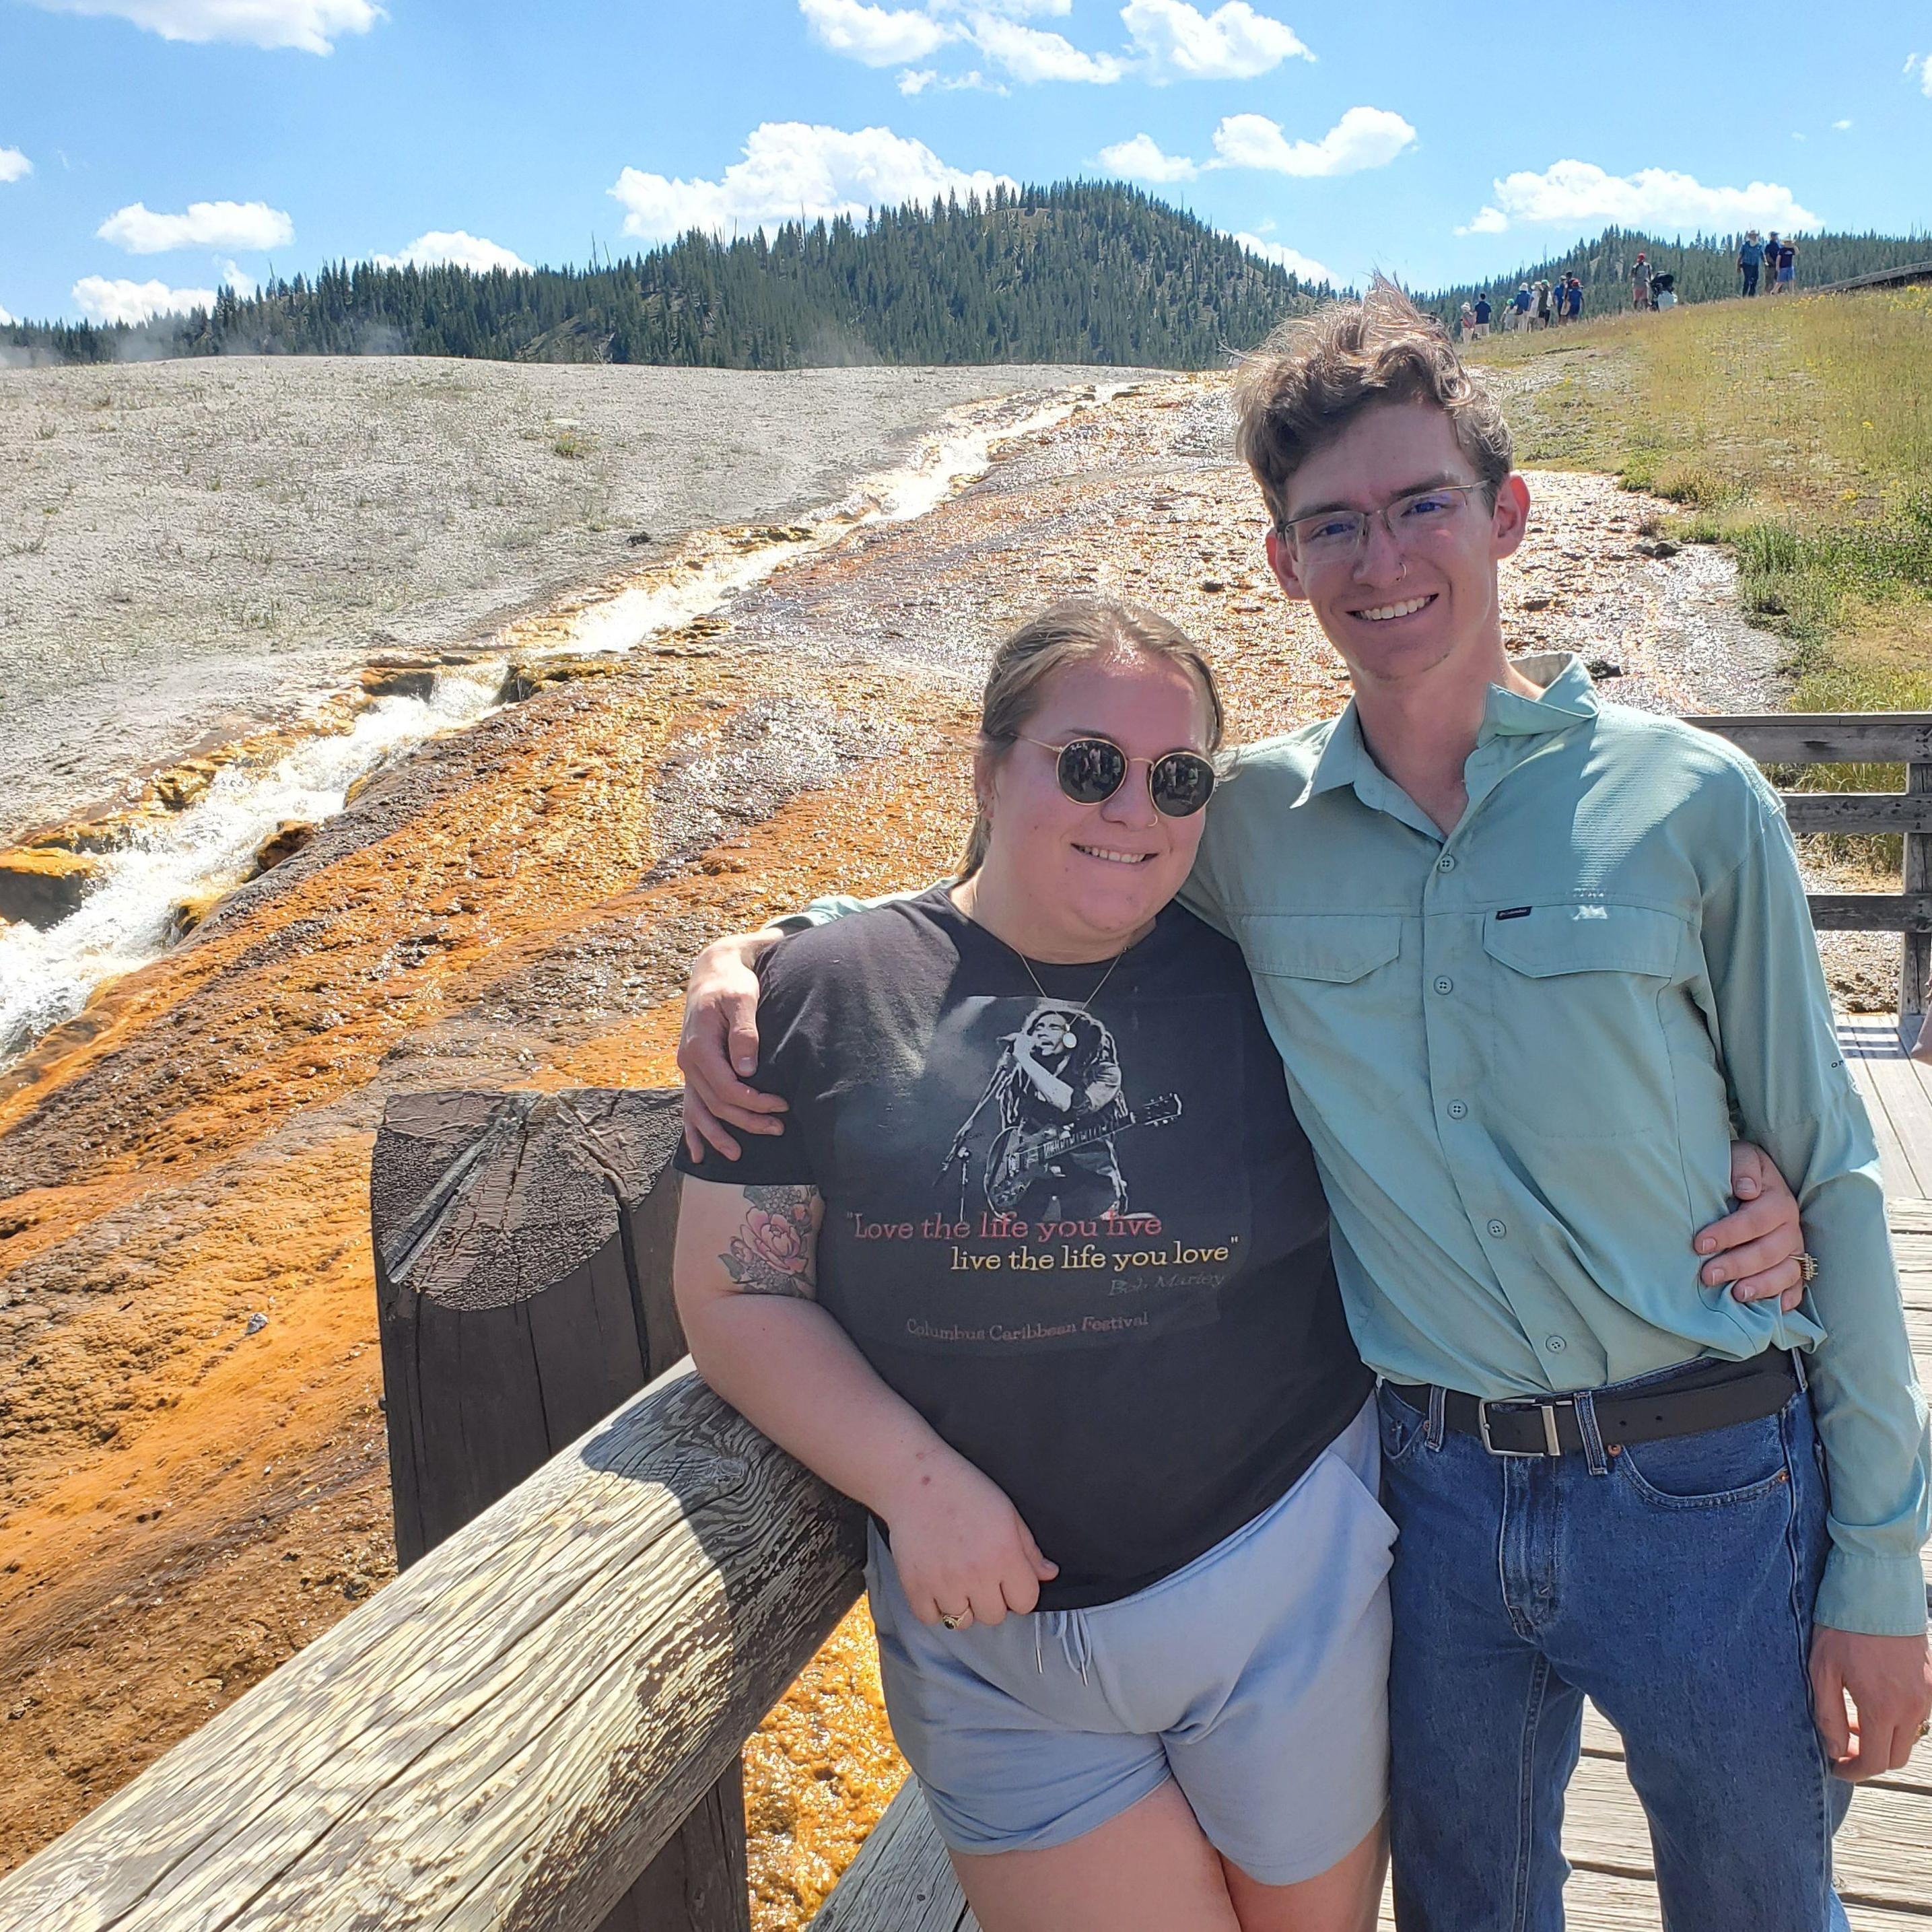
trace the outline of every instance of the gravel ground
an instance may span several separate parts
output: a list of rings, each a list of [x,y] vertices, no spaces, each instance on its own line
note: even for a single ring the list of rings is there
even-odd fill
[[[511,614],[654,555],[688,530],[784,518],[841,496],[855,478],[892,464],[950,406],[986,397],[1092,381],[1093,370],[1040,366],[766,372],[518,364],[412,358],[236,358],[0,372],[0,842],[107,800],[130,777],[209,740],[284,717],[384,646],[438,646],[480,638]]]

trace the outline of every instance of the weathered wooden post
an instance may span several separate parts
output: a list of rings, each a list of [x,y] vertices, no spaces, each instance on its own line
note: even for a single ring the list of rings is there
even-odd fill
[[[1904,934],[1899,1003],[1899,1032],[1901,1045],[1908,1053],[1916,1046],[1924,1020],[1932,977],[1932,932],[1907,924]],[[1907,896],[1932,890],[1932,832],[1907,829],[1903,836],[1902,892]],[[1906,792],[1908,797],[1932,801],[1932,761],[1915,760],[1907,763]]]
[[[679,1093],[575,1089],[556,1094],[445,1091],[400,1096],[388,1102],[371,1162],[371,1210],[398,1563],[406,1567],[477,1515],[686,1352],[670,1287],[678,1180],[669,1166],[679,1133]],[[735,1762],[604,1923],[603,1932],[748,1932],[741,1766]]]

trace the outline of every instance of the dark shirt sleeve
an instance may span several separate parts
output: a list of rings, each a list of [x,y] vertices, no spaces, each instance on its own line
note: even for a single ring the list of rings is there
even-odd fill
[[[806,949],[782,945],[770,949],[758,966],[760,1058],[748,1084],[788,1101],[782,1133],[772,1136],[736,1132],[742,1151],[737,1160],[729,1160],[706,1145],[702,1159],[694,1161],[681,1139],[674,1162],[678,1172],[696,1178],[736,1186],[818,1184],[812,1152],[812,1101],[822,1084],[814,1076],[823,1060],[826,1016],[816,973],[799,956]]]

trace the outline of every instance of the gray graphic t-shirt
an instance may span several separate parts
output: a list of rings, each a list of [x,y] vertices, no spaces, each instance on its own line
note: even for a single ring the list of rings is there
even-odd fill
[[[1094,992],[1104,968],[1034,966],[1037,988],[1017,954],[959,914],[941,888],[797,935],[770,954],[762,974],[760,1084],[790,1102],[782,1137],[744,1137],[742,1159],[679,1164],[700,1178],[741,1186],[811,1183],[824,1196],[818,1295],[884,1379],[1010,1496],[1062,1574],[1042,1592],[1045,1609],[1113,1601],[1179,1569],[1278,1499],[1358,1410],[1371,1386],[1348,1337],[1329,1258],[1327,1205],[1238,947],[1174,906]]]

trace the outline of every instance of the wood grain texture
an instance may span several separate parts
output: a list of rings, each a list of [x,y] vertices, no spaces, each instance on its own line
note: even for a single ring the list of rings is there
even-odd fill
[[[1926,1012],[1929,982],[1932,982],[1932,934],[1908,932],[1904,939],[1898,1004],[1900,1040],[1908,1050],[1916,1041]],[[1901,888],[1907,896],[1932,889],[1932,838],[1922,830],[1907,831],[1902,839]],[[1919,761],[1907,766],[1906,795],[1910,803],[1918,806],[1932,804],[1932,763]]]
[[[398,1562],[405,1567],[487,1507],[685,1352],[670,1294],[669,1229],[675,1229],[677,1181],[668,1167],[677,1142],[680,1096],[674,1090],[578,1090],[555,1094],[442,1091],[400,1096],[389,1102],[371,1160],[370,1208]]]
[[[1901,763],[1932,759],[1932,713],[1855,712],[1837,714],[1776,714],[1758,716],[1692,715],[1684,722],[1724,737],[1754,758],[1769,764]]]
[[[0,1932],[227,1932],[227,1928],[504,1928],[512,1932],[592,1932],[729,1766],[742,1741],[856,1597],[863,1550],[861,1516],[715,1398],[686,1364],[667,1374],[0,1883]]]
[[[1932,798],[1904,794],[1788,793],[1780,795],[1788,824],[1794,833],[1841,832],[1901,833],[1932,832]]]
[[[1810,893],[1807,899],[1816,930],[1932,932],[1932,892],[1906,894],[1859,893]]]
[[[964,1896],[916,1780],[909,1778],[868,1838],[858,1857],[810,1923],[809,1932],[961,1932],[962,1922],[969,1923]]]

